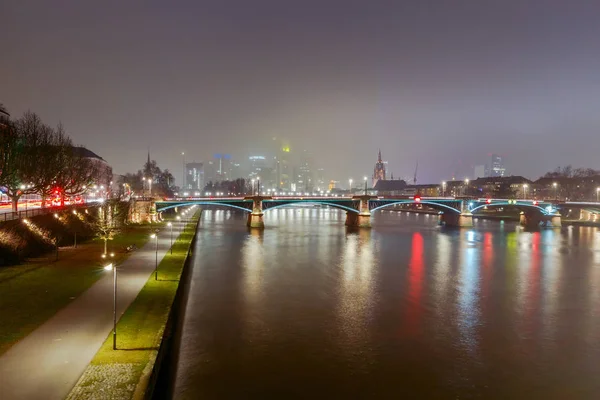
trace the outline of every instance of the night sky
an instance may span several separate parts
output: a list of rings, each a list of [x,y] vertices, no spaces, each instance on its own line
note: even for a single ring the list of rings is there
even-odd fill
[[[171,169],[177,179],[181,176],[181,150],[188,160],[206,161],[213,153],[229,153],[241,161],[250,154],[261,154],[274,137],[286,139],[293,151],[308,149],[330,178],[343,179],[371,174],[379,147],[395,176],[412,177],[415,161],[419,160],[419,183],[472,175],[472,166],[488,162],[488,153],[504,154],[508,172],[535,178],[559,165],[600,168],[600,1],[528,0],[294,1],[275,0],[157,1],[53,1],[5,0],[0,4],[2,48],[0,59],[0,100],[15,117],[29,108],[53,125],[61,120],[76,143],[84,145],[105,158],[119,174],[138,170],[145,160],[148,148],[161,167]]]

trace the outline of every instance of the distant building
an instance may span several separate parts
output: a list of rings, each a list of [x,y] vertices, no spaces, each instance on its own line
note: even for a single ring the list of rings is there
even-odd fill
[[[493,197],[498,194],[498,191],[503,188],[508,188],[512,195],[512,197],[521,198],[525,196],[529,197],[533,197],[533,190],[531,187],[532,181],[521,176],[507,176],[505,177],[494,177],[480,178],[470,181],[469,184],[470,188],[474,189],[479,196]],[[499,197],[507,197],[505,192]]]
[[[373,187],[372,190],[376,192],[377,195],[384,196],[389,196],[404,195],[407,185],[404,180],[378,180]]]
[[[210,182],[214,183],[218,181],[219,181],[218,170],[217,172],[218,166],[213,160],[209,160],[203,167],[204,167],[204,178],[205,186]]]
[[[505,176],[505,174],[506,170],[504,166],[503,159],[500,155],[492,154],[491,158],[490,171],[490,176],[493,177],[501,177]]]
[[[190,163],[186,163],[185,168],[185,180],[184,189],[187,191],[198,192],[202,191],[205,185],[203,163],[199,162],[192,162]]]
[[[73,147],[73,151],[75,155],[82,157],[91,161],[91,162],[96,169],[96,175],[94,179],[94,183],[98,186],[103,186],[109,188],[113,180],[113,176],[112,167],[101,157],[95,153],[88,149],[84,147]]]
[[[381,156],[381,152],[379,149],[378,155],[378,159],[376,163],[375,162],[374,170],[372,178],[372,185],[374,189],[377,183],[377,182],[381,180],[384,181],[386,180],[386,168]]]
[[[486,170],[486,166],[484,165],[476,165],[474,169],[474,173],[473,177],[474,179],[487,177]]]

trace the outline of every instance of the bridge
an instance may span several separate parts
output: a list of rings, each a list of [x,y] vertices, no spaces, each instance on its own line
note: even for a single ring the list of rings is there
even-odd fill
[[[373,212],[388,207],[407,205],[418,205],[437,210],[440,216],[440,223],[447,226],[462,227],[468,227],[473,226],[473,216],[482,211],[497,208],[515,209],[520,211],[520,223],[525,226],[534,226],[561,227],[560,209],[566,207],[583,207],[594,208],[600,211],[600,203],[553,202],[530,199],[497,199],[405,196],[401,197],[381,197],[366,195],[347,197],[306,196],[302,197],[273,196],[255,195],[257,196],[218,198],[179,198],[156,201],[155,206],[158,213],[177,207],[181,207],[193,205],[205,205],[226,207],[240,210],[248,213],[247,226],[255,228],[264,228],[263,216],[265,212],[276,209],[293,205],[303,204],[324,205],[346,211],[346,226],[367,228],[371,226],[370,217]]]

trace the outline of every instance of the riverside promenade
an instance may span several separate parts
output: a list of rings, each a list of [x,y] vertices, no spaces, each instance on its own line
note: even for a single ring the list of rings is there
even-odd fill
[[[0,357],[0,396],[3,400],[30,399],[61,400],[66,397],[107,337],[113,328],[113,278],[112,271],[105,271],[99,266],[98,273],[105,275],[84,293],[58,312],[38,328],[15,345]],[[151,239],[143,246],[118,266],[118,277],[117,316],[120,317],[136,297],[154,271],[155,265],[155,240]],[[158,246],[158,263],[170,249],[170,230],[164,229],[159,233]],[[182,221],[173,224],[173,240],[177,238],[186,224]]]

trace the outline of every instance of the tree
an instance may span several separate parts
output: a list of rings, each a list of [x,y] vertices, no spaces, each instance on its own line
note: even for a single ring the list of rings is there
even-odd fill
[[[109,199],[104,201],[98,209],[98,214],[93,224],[93,227],[97,237],[104,241],[104,255],[107,255],[107,242],[114,239],[114,238],[121,230],[125,222],[127,215],[127,209],[126,204],[118,199]]]
[[[55,136],[53,129],[42,122],[36,114],[28,111],[21,118],[10,124],[14,130],[7,139],[9,147],[5,150],[10,153],[6,158],[10,161],[4,166],[2,184],[5,188],[7,196],[11,199],[13,206],[13,211],[18,211],[18,201],[23,194],[37,193],[40,189],[40,177],[53,167],[49,164],[45,153],[52,144]]]

